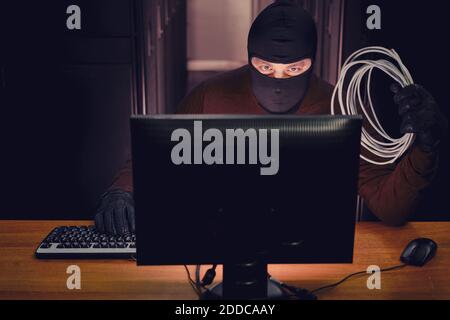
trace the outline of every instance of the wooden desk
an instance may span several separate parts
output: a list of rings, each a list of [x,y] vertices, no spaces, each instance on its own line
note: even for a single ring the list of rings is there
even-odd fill
[[[170,267],[137,267],[134,261],[43,261],[34,258],[34,252],[37,246],[52,228],[61,225],[83,225],[91,222],[33,221],[0,221],[0,299],[178,299],[197,299],[187,281],[185,270],[182,266]],[[400,229],[387,227],[377,223],[361,223],[357,228],[354,265],[336,265],[270,266],[270,273],[279,280],[295,285],[312,289],[332,283],[353,272],[365,270],[371,265],[378,265],[383,268],[399,264],[399,255],[410,240],[421,237],[430,237],[440,245],[436,258],[424,268],[409,267],[402,270],[382,274],[382,290],[368,291],[366,284],[367,280],[366,276],[352,280],[335,289],[321,293],[319,299],[450,299],[450,223],[413,223]],[[74,263],[81,268],[81,291],[66,289],[66,268]]]

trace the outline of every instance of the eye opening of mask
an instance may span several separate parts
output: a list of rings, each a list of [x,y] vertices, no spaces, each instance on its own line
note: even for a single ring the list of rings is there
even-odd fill
[[[296,59],[292,62],[284,63],[286,62],[273,62],[256,55],[252,55],[250,59],[250,64],[252,68],[253,68],[261,74],[270,78],[285,79],[293,78],[301,75],[307,72],[312,68],[313,62],[311,58],[307,57]]]

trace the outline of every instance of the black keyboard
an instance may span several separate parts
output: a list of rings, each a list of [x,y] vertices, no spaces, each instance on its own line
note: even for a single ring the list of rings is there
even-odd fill
[[[62,226],[55,229],[44,239],[35,252],[36,257],[40,259],[130,259],[135,257],[136,253],[136,238],[134,234],[129,234],[118,236],[111,236],[99,233],[94,226]]]

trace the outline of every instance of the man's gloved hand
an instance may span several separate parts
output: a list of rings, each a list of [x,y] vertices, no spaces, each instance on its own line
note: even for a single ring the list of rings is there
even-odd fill
[[[95,222],[97,230],[102,233],[106,233],[112,235],[122,235],[128,233],[135,233],[135,225],[134,202],[132,193],[124,191],[120,189],[112,189],[103,194],[100,200],[100,202],[95,214]]]
[[[417,135],[416,142],[419,148],[426,153],[430,153],[436,151],[437,147],[448,131],[448,121],[440,110],[432,95],[420,85],[413,84],[402,89],[401,85],[396,83],[391,86],[391,91],[395,94],[394,99],[395,103],[399,106],[399,113],[402,119],[401,128],[401,133],[406,134],[413,133]]]

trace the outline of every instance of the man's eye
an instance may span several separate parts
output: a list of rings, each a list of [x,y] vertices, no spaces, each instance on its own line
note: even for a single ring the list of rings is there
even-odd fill
[[[294,73],[300,72],[300,68],[294,67],[293,67],[289,69],[289,72]]]
[[[267,72],[271,71],[272,68],[271,67],[267,65],[264,65],[260,67],[261,70],[265,72]]]

